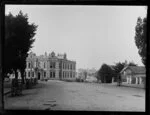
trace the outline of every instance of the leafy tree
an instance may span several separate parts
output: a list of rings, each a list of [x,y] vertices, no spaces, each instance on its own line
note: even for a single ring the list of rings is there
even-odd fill
[[[124,63],[119,62],[115,64],[114,69],[114,73],[115,73],[114,77],[114,81],[117,81],[118,77],[118,76],[123,68],[125,67],[125,63]]]
[[[83,72],[84,76],[84,80],[88,79],[87,78],[87,71],[86,70]]]
[[[138,65],[133,62],[131,62],[127,65],[132,66],[136,66]]]
[[[114,77],[114,72],[110,66],[106,64],[103,64],[99,70],[98,73],[98,77],[97,78],[99,81],[100,79],[102,83],[111,83],[112,79],[113,75]]]
[[[135,43],[137,47],[139,50],[138,52],[139,54],[142,58],[142,62],[146,67],[146,54],[147,42],[146,37],[147,39],[147,33],[146,35],[147,31],[147,26],[146,28],[147,24],[147,18],[141,19],[140,16],[137,20],[137,24],[135,28]]]
[[[32,38],[35,36],[37,27],[37,25],[33,24],[35,23],[29,24],[28,19],[28,17],[26,13],[25,16],[22,12],[21,10],[18,15],[14,16],[10,13],[9,14],[5,16],[5,34],[4,55],[4,74],[11,73],[13,70],[15,73],[16,78],[18,78],[17,71],[18,70],[20,70],[22,79],[24,84],[24,73],[26,66],[26,59],[28,55],[28,51],[32,48],[32,45],[35,40],[35,39]]]

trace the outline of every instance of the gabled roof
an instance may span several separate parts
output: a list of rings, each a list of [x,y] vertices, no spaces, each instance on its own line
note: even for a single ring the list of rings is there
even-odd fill
[[[125,67],[124,67],[120,73],[121,73],[127,69],[129,69],[135,74],[145,74],[146,72],[146,70],[144,66],[127,66]]]

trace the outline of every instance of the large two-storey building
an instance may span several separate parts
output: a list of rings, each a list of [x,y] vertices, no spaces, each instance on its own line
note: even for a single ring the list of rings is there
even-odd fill
[[[26,74],[25,74],[27,79],[32,78],[37,78],[42,80],[43,79],[59,79],[63,80],[64,79],[75,80],[76,66],[76,62],[67,59],[67,55],[65,54],[58,54],[57,57],[53,51],[51,54],[47,55],[47,53],[43,54],[45,55],[36,56],[36,54],[31,52],[27,58],[26,61]]]

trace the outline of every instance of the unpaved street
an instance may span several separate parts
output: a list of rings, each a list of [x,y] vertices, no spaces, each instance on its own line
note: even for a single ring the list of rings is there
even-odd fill
[[[5,96],[5,109],[20,109],[27,110],[25,109],[34,110],[74,110],[95,111],[145,111],[145,90],[143,89],[124,87],[119,87],[115,85],[107,84],[88,83],[68,82],[53,80],[49,80],[48,82],[40,81],[39,82],[34,88],[28,90],[24,90],[23,92],[23,96],[17,97],[15,97]]]

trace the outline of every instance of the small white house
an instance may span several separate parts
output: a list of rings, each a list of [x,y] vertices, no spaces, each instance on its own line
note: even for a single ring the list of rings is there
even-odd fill
[[[146,74],[145,67],[141,66],[128,66],[124,67],[120,73],[121,74],[122,82],[126,82],[128,84],[145,84],[146,76]]]

